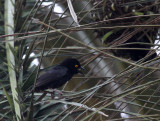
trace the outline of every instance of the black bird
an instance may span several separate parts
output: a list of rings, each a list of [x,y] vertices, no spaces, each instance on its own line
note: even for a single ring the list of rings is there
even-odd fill
[[[81,71],[83,69],[80,64],[78,60],[70,58],[63,61],[63,62],[57,65],[52,67],[38,78],[35,86],[35,90],[36,92],[43,91],[46,89],[50,89],[49,88],[53,89],[61,87],[63,85],[72,78],[74,74],[80,73],[83,74]]]

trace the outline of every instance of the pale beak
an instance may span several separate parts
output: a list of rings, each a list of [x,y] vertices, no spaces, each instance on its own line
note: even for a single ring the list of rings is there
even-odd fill
[[[82,70],[86,70],[82,67],[81,66],[78,70],[78,74],[79,73],[84,76],[84,72],[83,74]]]

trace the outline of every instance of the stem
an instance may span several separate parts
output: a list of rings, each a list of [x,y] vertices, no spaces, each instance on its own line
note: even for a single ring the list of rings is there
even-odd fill
[[[15,59],[13,54],[11,50],[11,48],[14,48],[14,41],[7,41],[7,40],[14,39],[14,36],[9,36],[4,39],[6,39],[6,51],[8,64],[8,68],[10,83],[12,94],[14,105],[16,116],[17,121],[20,121],[21,119],[20,106],[18,102],[19,102],[18,99],[18,94],[16,90],[17,89],[17,85],[16,74],[14,69],[15,65]],[[15,6],[15,0],[5,0],[5,32],[6,36],[8,34],[14,34],[14,20],[15,8],[14,4]]]

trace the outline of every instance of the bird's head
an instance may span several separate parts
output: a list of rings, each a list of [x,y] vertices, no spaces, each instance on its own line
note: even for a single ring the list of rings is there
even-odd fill
[[[82,74],[83,74],[82,71],[83,70],[85,69],[82,67],[81,68],[80,62],[76,59],[70,58],[65,60],[61,63],[61,65],[66,67],[75,74],[79,73]]]

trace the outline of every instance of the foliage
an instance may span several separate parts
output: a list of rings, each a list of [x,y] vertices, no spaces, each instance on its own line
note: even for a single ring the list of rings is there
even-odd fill
[[[19,103],[21,110],[22,119],[30,121],[33,120],[41,121],[46,120],[94,120],[114,120],[124,121],[135,120],[151,120],[156,121],[160,120],[160,110],[159,99],[160,95],[159,86],[160,82],[159,77],[159,56],[157,56],[158,47],[156,49],[150,48],[157,46],[154,41],[158,34],[159,20],[159,6],[160,2],[156,0],[142,0],[138,1],[128,0],[118,0],[113,2],[106,0],[74,0],[72,4],[78,19],[79,25],[73,20],[68,7],[67,1],[55,0],[36,0],[26,0],[20,1],[16,0],[15,30],[15,34],[11,35],[5,35],[4,26],[0,27],[0,109],[0,120],[12,121],[16,117],[12,100],[6,56],[5,37],[14,35],[15,39],[9,41],[14,41],[15,47],[11,49],[14,55],[16,63],[14,68],[18,84],[17,90],[19,99]],[[49,67],[58,63],[68,57],[72,57],[77,58],[86,69],[85,76],[77,75],[70,81],[60,89],[63,93],[61,99],[58,94],[55,94],[55,99],[51,99],[50,93],[43,97],[42,93],[38,93],[30,94],[30,88],[34,83],[39,74]],[[0,1],[0,24],[4,25],[4,8],[3,10],[4,0]],[[39,60],[39,66],[32,65],[36,58]],[[62,10],[58,12],[54,11],[58,5]],[[52,3],[48,5],[43,5],[49,2]]]

